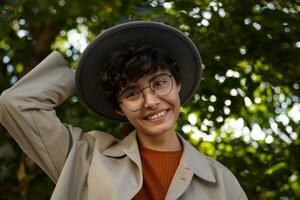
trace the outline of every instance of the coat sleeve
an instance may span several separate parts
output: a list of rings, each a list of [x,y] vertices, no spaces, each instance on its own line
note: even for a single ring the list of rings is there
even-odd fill
[[[13,86],[2,93],[0,97],[0,122],[15,140],[26,154],[32,158],[47,174],[52,180],[56,183],[64,164],[73,141],[79,138],[81,134],[81,129],[72,127],[64,124],[57,118],[56,113],[54,109],[74,93],[74,72],[69,68],[61,55],[57,52],[53,52],[31,71],[22,78]]]

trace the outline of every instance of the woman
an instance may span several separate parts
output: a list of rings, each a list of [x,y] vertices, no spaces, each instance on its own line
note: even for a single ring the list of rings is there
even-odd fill
[[[55,182],[56,186],[51,199],[102,199],[106,200],[117,199],[247,199],[246,195],[231,172],[218,162],[201,154],[178,134],[173,127],[178,118],[180,105],[186,102],[193,96],[199,85],[201,76],[201,60],[198,52],[191,40],[178,30],[169,26],[154,22],[141,21],[126,23],[112,28],[99,35],[86,49],[80,59],[74,81],[74,73],[68,67],[59,53],[55,52],[51,54],[35,68],[12,87],[4,92],[0,98],[0,121],[18,143],[25,153],[29,155],[48,175]],[[55,114],[54,109],[74,93],[75,84],[79,96],[87,106],[98,115],[108,119],[119,121],[128,121],[136,129],[120,142],[108,133],[97,131],[83,133],[81,129],[61,123]]]

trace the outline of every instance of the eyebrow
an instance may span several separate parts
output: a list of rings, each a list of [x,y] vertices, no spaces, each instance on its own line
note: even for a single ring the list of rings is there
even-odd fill
[[[161,73],[157,73],[152,76],[148,81],[149,83],[156,78],[164,75],[169,75],[170,77],[170,74],[163,72]]]
[[[119,96],[120,96],[126,92],[126,91],[134,89],[139,89],[139,85],[138,84],[132,85],[134,84],[127,86],[123,89],[123,90],[119,92]]]

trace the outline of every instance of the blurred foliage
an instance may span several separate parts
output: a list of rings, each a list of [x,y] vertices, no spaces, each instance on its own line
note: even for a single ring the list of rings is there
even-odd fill
[[[52,51],[57,50],[63,54],[72,68],[76,68],[76,63],[86,44],[102,31],[114,25],[133,20],[152,20],[162,22],[179,28],[191,37],[199,49],[204,65],[203,81],[198,92],[190,103],[182,107],[181,114],[176,127],[195,147],[206,154],[216,158],[234,172],[250,199],[300,199],[300,160],[298,156],[300,149],[299,129],[300,113],[299,90],[300,70],[300,0],[273,1],[259,0],[181,0],[168,1],[160,0],[143,1],[73,0],[38,1],[28,0],[1,0],[0,8],[0,92],[12,85]],[[46,176],[19,148],[6,132],[0,136],[0,199],[6,200],[19,199],[49,199],[54,186]],[[64,121],[85,130],[100,129],[121,137],[120,130],[122,125],[95,117],[81,105],[76,97],[72,97],[57,110],[59,117]],[[4,129],[0,126],[0,132],[4,133]]]

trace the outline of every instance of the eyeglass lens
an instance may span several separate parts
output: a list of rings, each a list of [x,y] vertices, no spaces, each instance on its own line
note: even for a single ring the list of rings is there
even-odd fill
[[[126,108],[127,109],[131,111],[135,111],[139,110],[142,106],[144,99],[143,94],[143,90],[147,89],[149,87],[152,93],[159,96],[163,96],[168,94],[171,92],[173,85],[172,79],[170,74],[162,73],[155,76],[151,79],[150,80],[149,85],[141,89],[135,88],[130,89],[126,89],[121,95],[121,102]]]

